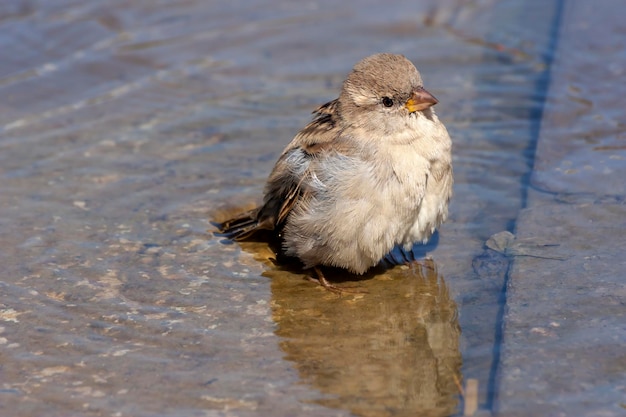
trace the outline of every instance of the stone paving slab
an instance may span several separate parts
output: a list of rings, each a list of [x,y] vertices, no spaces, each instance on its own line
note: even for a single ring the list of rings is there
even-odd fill
[[[626,352],[624,348],[626,315],[626,287],[624,283],[626,235],[614,231],[626,229],[626,206],[622,204],[582,203],[578,204],[556,203],[550,201],[525,210],[521,213],[517,239],[538,239],[544,244],[551,242],[559,245],[560,254],[569,254],[569,259],[565,260],[530,257],[519,257],[515,259],[510,275],[500,378],[499,409],[502,415],[565,416],[601,416],[623,415],[626,396]]]
[[[537,147],[532,183],[535,187],[552,192],[626,195],[626,122],[624,96],[626,72],[626,27],[623,23],[624,3],[619,0],[603,0],[596,2],[578,0],[565,3],[555,60],[552,69],[549,95],[542,119],[542,126]]]
[[[532,180],[533,189],[529,191],[527,208],[521,212],[517,222],[516,239],[554,247],[566,260],[517,255],[510,270],[499,377],[498,415],[510,416],[617,416],[626,413],[626,261],[624,254],[626,221],[626,151],[622,88],[626,62],[626,45],[619,1],[584,2],[574,1],[565,5],[555,61],[552,68],[548,102],[544,110]]]

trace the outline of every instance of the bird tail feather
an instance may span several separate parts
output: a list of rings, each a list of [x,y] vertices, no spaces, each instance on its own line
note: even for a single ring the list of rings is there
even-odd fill
[[[259,210],[260,209],[256,208],[240,214],[236,217],[222,223],[212,222],[213,225],[219,229],[219,232],[214,232],[215,235],[221,237],[225,237],[232,240],[237,241],[245,240],[255,234],[259,229],[259,223],[257,218]]]

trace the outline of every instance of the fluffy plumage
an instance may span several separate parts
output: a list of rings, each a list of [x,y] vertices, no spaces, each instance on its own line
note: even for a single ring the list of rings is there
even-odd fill
[[[260,230],[271,231],[281,239],[284,253],[299,258],[308,269],[323,265],[343,268],[353,273],[362,274],[375,265],[398,244],[409,250],[415,242],[426,242],[438,226],[446,219],[452,190],[451,140],[446,129],[437,117],[432,107],[438,101],[424,89],[420,74],[411,62],[401,55],[375,54],[357,63],[344,83],[338,98],[315,109],[313,121],[299,132],[282,153],[269,177],[262,206],[220,225],[221,232],[236,240],[251,238]]]

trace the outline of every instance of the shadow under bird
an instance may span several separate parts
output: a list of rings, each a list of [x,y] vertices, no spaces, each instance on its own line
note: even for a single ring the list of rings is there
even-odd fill
[[[344,82],[339,97],[317,108],[312,121],[294,137],[279,157],[267,181],[262,206],[217,225],[223,235],[236,241],[251,240],[268,234],[277,240],[284,255],[299,259],[305,268],[314,270],[320,284],[331,291],[342,292],[341,288],[329,283],[321,270],[321,266],[339,267],[355,274],[362,274],[377,264],[397,245],[409,251],[416,242],[425,243],[447,216],[452,190],[451,140],[445,127],[432,108],[439,101],[424,88],[420,73],[408,59],[401,55],[382,53],[367,57],[356,64]]]

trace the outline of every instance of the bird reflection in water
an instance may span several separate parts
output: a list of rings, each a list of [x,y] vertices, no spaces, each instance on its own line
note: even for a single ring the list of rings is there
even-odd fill
[[[438,272],[434,261],[426,260],[386,269],[379,267],[363,277],[350,276],[351,284],[357,284],[362,293],[338,295],[310,285],[302,278],[291,271],[275,267],[263,273],[271,279],[273,320],[277,323],[276,334],[283,339],[280,345],[288,360],[294,363],[302,381],[324,394],[314,402],[328,407],[347,410],[359,416],[446,416],[456,414],[459,409],[459,391],[462,360],[459,348],[460,330],[455,302],[451,298],[443,277]],[[256,247],[244,248],[256,253],[257,259],[265,257],[258,251],[259,244],[252,244]],[[335,281],[341,281],[342,276],[333,276],[331,271],[329,277]]]

